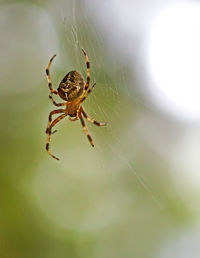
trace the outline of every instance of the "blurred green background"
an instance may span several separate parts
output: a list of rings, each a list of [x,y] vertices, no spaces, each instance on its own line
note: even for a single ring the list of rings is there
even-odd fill
[[[91,14],[88,1],[37,1],[4,1],[0,5],[0,84],[1,88],[0,101],[0,139],[1,145],[0,168],[0,258],[28,258],[58,258],[90,258],[111,257],[116,258],[127,257],[173,257],[163,255],[167,242],[199,224],[199,190],[191,183],[187,184],[190,177],[190,170],[182,171],[180,149],[185,148],[180,138],[187,129],[191,130],[192,125],[181,123],[165,114],[152,103],[150,95],[136,75],[137,63],[130,63],[129,59],[108,42],[106,31],[100,29],[95,19],[95,13]],[[45,151],[45,131],[49,112],[55,108],[48,98],[49,91],[45,74],[45,68],[51,56],[57,54],[50,70],[54,88],[57,88],[59,83],[66,73],[75,69],[87,77],[84,57],[81,51],[82,46],[86,51],[91,63],[91,83],[97,82],[95,89],[85,102],[84,106],[87,112],[98,121],[109,121],[109,126],[100,128],[87,124],[95,144],[95,149],[91,148],[79,121],[72,123],[66,118],[55,127],[59,131],[53,136],[50,145],[51,152],[60,158],[58,162],[52,159]]]

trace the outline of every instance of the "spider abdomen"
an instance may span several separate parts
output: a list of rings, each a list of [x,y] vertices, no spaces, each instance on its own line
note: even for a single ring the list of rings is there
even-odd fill
[[[71,71],[65,76],[59,85],[58,89],[58,93],[61,98],[66,101],[71,101],[77,98],[82,94],[84,87],[85,82],[84,81],[83,77],[79,72],[75,71]]]

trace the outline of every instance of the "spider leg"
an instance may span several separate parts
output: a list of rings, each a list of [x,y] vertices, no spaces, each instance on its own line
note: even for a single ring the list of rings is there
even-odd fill
[[[95,120],[88,116],[86,112],[84,111],[83,107],[81,107],[81,111],[84,117],[90,122],[98,126],[106,126],[107,124],[107,122],[102,123]]]
[[[57,109],[59,110],[54,110],[50,112],[48,120],[47,128],[46,129],[46,133],[48,134],[50,126],[52,119],[52,115],[60,113],[64,113],[67,111],[64,109]]]
[[[65,103],[56,103],[53,98],[52,96],[52,92],[51,94],[50,92],[49,99],[51,99],[51,100],[54,105],[59,107],[60,106],[64,106],[67,104]]]
[[[96,84],[96,82],[95,82],[92,87],[88,90],[82,98],[80,103],[82,103],[92,91],[94,88]]]
[[[82,51],[85,57],[87,69],[87,81],[85,85],[85,87],[83,93],[84,95],[87,90],[89,86],[90,80],[90,63],[87,55],[84,49],[82,49]]]
[[[50,72],[49,72],[51,64],[56,55],[54,55],[50,60],[47,66],[46,70],[46,74],[49,88],[51,92],[51,93],[58,94],[57,91],[52,88],[52,82],[51,81]]]
[[[51,134],[51,129],[62,119],[67,116],[66,112],[65,114],[63,114],[56,118],[50,125],[48,129],[48,134],[46,142],[46,150],[51,157],[57,160],[60,160],[52,154],[49,150],[49,146],[51,135],[52,133]],[[57,131],[52,132],[55,133]]]
[[[82,116],[81,111],[79,113],[79,117],[84,131],[87,136],[87,137],[89,141],[92,146],[93,148],[94,146],[94,145],[91,135],[90,135],[88,130],[85,124],[85,122]]]

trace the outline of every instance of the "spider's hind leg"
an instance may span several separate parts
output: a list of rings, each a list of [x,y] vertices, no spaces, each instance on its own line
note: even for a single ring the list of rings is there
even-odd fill
[[[90,122],[98,126],[106,126],[107,124],[107,122],[99,122],[88,116],[86,112],[84,110],[82,106],[81,109],[81,110],[84,117]]]
[[[60,120],[67,116],[66,112],[65,114],[64,112],[66,110],[59,109],[61,110],[55,110],[51,112],[50,111],[48,124],[47,126],[46,133],[48,134],[46,142],[46,150],[51,157],[57,160],[60,160],[52,154],[49,150],[49,145],[52,133],[51,130]],[[59,113],[64,113],[64,114],[62,114],[58,117],[51,123],[52,119],[52,115],[56,114]],[[54,134],[57,130],[53,132]]]
[[[48,120],[47,129],[46,127],[46,132],[48,135],[50,126],[52,120],[52,116],[55,114],[61,113],[65,113],[65,110],[63,109],[57,109],[59,110],[54,110],[50,112]]]
[[[92,146],[93,148],[94,146],[94,145],[91,135],[90,135],[88,130],[85,124],[85,122],[82,116],[81,111],[79,113],[79,117],[84,131],[87,136],[87,137],[89,141]]]

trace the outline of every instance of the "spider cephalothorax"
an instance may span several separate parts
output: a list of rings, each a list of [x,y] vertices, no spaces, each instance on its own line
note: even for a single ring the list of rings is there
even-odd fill
[[[87,97],[92,91],[96,83],[91,87],[89,89],[90,79],[90,64],[86,52],[82,49],[84,55],[86,60],[87,72],[87,79],[86,84],[81,74],[76,71],[72,71],[67,74],[60,83],[57,91],[52,88],[52,85],[49,70],[52,62],[56,55],[51,58],[46,69],[46,73],[48,82],[49,89],[51,90],[49,97],[54,105],[58,107],[66,106],[62,109],[55,110],[50,112],[46,132],[48,134],[47,139],[46,145],[46,149],[50,156],[57,160],[60,160],[50,153],[49,148],[49,144],[51,135],[56,131],[52,132],[52,128],[62,119],[68,115],[70,121],[75,121],[80,119],[83,129],[87,136],[93,148],[94,146],[93,141],[89,133],[84,121],[83,116],[89,121],[98,126],[104,126],[108,123],[101,123],[96,121],[87,115],[81,104]],[[59,95],[62,99],[66,101],[65,103],[56,103],[53,98],[51,94]],[[61,114],[61,115],[52,121],[52,116],[55,114]]]

